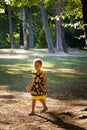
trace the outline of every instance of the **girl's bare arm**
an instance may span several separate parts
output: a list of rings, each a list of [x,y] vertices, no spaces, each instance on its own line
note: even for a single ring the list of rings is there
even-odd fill
[[[26,85],[26,90],[29,91],[30,91],[31,86],[32,88],[33,82],[33,78],[27,86]]]
[[[43,87],[43,91],[45,91],[46,85],[46,77],[45,73],[42,73],[42,75],[44,83]]]

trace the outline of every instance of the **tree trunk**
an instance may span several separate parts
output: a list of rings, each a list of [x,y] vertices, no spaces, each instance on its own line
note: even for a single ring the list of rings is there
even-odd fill
[[[62,26],[63,22],[63,18],[61,16],[60,20],[61,32],[62,44],[63,49],[65,53],[68,53],[67,45],[66,45],[64,33],[64,27]],[[60,10],[61,12],[64,6],[63,0],[60,0]]]
[[[22,7],[22,23],[23,33],[23,37],[24,49],[27,50],[28,49],[27,42],[26,29],[26,23],[25,19],[26,21],[25,11],[25,7]]]
[[[85,0],[81,0],[82,4],[83,19],[84,25],[85,35],[86,47],[87,45],[87,1]]]
[[[28,8],[28,15],[29,27],[29,48],[34,48],[34,44],[33,31],[32,25],[33,25],[32,21],[32,17],[31,8]]]
[[[24,45],[23,38],[23,29],[21,24],[20,26],[20,45],[24,46],[22,45]]]
[[[15,48],[14,42],[13,31],[12,20],[11,11],[11,7],[12,6],[8,5],[8,16],[9,26],[10,36],[11,44],[11,48]]]
[[[63,50],[62,43],[61,31],[61,27],[60,23],[61,25],[60,21],[60,17],[59,19],[55,19],[55,23],[56,33],[56,49],[59,50]],[[56,5],[56,16],[59,16],[60,14],[60,3],[57,2]]]
[[[48,49],[50,53],[54,53],[53,44],[50,32],[49,23],[48,25],[48,20],[46,12],[44,8],[44,3],[42,2],[40,2],[40,6],[42,17],[43,22],[45,31],[46,39],[48,45]],[[42,40],[42,42],[43,42],[43,41]]]
[[[65,39],[64,32],[64,28],[61,24],[61,34],[62,42],[63,51],[66,53],[68,53],[67,45]],[[63,23],[63,19],[61,19],[61,23],[62,25]]]

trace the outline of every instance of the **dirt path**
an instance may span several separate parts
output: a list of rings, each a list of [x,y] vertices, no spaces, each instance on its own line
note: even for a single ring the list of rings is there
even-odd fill
[[[50,98],[47,98],[47,104],[49,109],[47,113],[40,113],[40,112],[42,108],[41,104],[38,101],[37,104],[36,111],[36,115],[32,116],[32,117],[28,115],[31,109],[31,103],[30,94],[25,92],[16,92],[6,91],[1,90],[0,93],[0,130],[86,130],[87,126],[87,101],[79,100],[66,101],[62,101]]]

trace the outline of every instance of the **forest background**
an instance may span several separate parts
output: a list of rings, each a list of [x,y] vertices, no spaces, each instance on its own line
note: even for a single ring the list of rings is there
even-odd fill
[[[80,0],[56,0],[52,1],[48,0],[39,0],[41,1],[35,0],[8,0],[1,0],[0,3],[0,48],[20,48],[21,44],[25,49],[34,48],[46,48],[48,47],[49,52],[54,52],[53,49],[54,47],[58,50],[63,50],[68,53],[67,47],[73,47],[81,49],[85,49],[83,48],[86,47],[86,34],[84,33],[87,29],[84,28],[87,28],[86,24],[84,22],[83,15],[83,11],[85,10],[81,10],[85,7],[83,5],[87,6],[87,1],[84,5],[84,2]]]

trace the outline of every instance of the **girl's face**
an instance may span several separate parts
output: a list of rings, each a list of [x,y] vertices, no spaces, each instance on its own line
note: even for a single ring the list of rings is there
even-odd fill
[[[40,63],[36,62],[34,65],[34,67],[36,71],[40,71],[41,67],[42,67]]]

